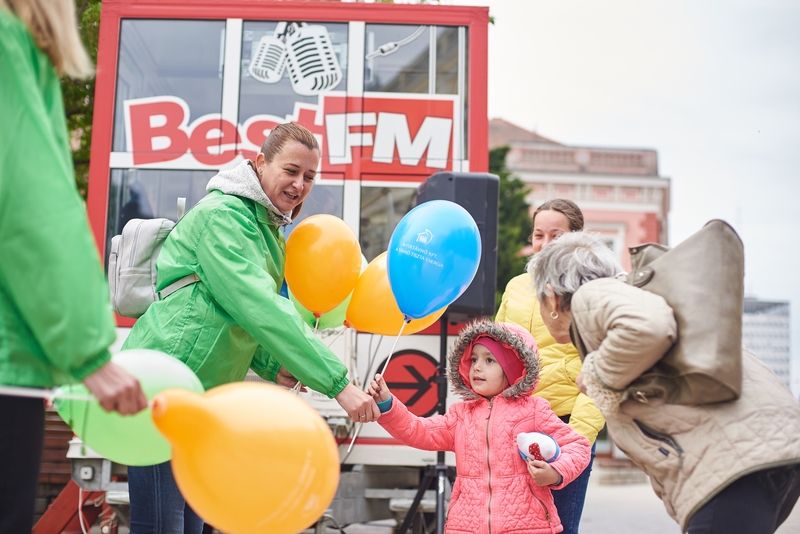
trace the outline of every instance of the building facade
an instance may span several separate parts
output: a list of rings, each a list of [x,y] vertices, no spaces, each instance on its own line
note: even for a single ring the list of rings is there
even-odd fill
[[[628,247],[647,242],[667,243],[668,238],[667,219],[670,206],[670,180],[659,174],[657,151],[650,149],[591,147],[565,145],[519,127],[501,119],[491,119],[490,124],[490,147],[510,146],[505,162],[509,170],[531,188],[527,198],[532,209],[548,199],[565,198],[575,201],[584,212],[587,230],[602,235],[619,255],[624,267],[629,268]]]
[[[790,314],[790,305],[788,301],[766,301],[753,298],[745,298],[742,330],[743,346],[749,350],[771,369],[788,389],[791,385]]]

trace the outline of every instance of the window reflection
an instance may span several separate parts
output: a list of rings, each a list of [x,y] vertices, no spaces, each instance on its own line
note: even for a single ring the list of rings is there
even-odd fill
[[[222,80],[224,49],[224,21],[137,20],[122,20],[121,28],[113,145],[113,151],[126,151],[123,102],[128,99],[158,96],[176,96],[186,101],[190,113],[189,122],[205,114],[221,112]]]
[[[414,206],[417,192],[416,188],[362,187],[361,196],[360,241],[362,252],[369,262],[387,249],[392,232],[402,217]]]
[[[121,233],[125,223],[134,218],[162,218],[177,219],[177,198],[185,197],[187,210],[205,196],[207,183],[216,171],[113,169],[111,173],[109,192],[109,204],[106,237],[106,252],[110,251],[110,242],[112,237]]]
[[[364,72],[364,87],[366,91],[389,92],[429,93],[429,75],[430,51],[429,26],[367,24],[366,29],[366,52]]]
[[[458,66],[459,62],[458,51],[458,27],[436,27],[436,33],[437,37],[436,44],[436,94],[458,94]]]
[[[241,124],[254,115],[267,114],[283,117],[292,114],[296,102],[317,103],[319,91],[345,90],[347,77],[347,25],[339,23],[315,23],[303,24],[279,22],[252,22],[244,22],[241,64],[239,118]],[[314,83],[311,79],[317,75],[323,75]],[[293,59],[288,58],[290,47]],[[256,65],[250,68],[255,59]]]

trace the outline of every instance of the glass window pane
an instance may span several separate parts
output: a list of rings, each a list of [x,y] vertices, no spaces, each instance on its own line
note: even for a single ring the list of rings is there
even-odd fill
[[[346,89],[347,71],[347,50],[348,24],[331,23],[245,22],[243,26],[242,60],[241,65],[239,122],[243,123],[253,115],[268,114],[282,117],[293,114],[296,103],[302,102],[317,103],[319,93]]]
[[[111,237],[120,234],[126,222],[134,218],[155,218],[162,217],[174,220],[177,218],[177,197],[186,197],[186,210],[198,202],[206,193],[206,185],[216,171],[154,170],[130,169],[113,169],[111,173],[109,192],[109,204],[106,237],[106,254],[110,249]]]
[[[361,198],[360,241],[362,252],[369,262],[388,248],[389,240],[394,229],[402,217],[413,207],[416,200],[417,189],[412,187],[397,188],[383,187],[361,187]]]
[[[458,53],[458,27],[437,27],[436,54],[436,94],[458,94],[458,64],[459,60]]]
[[[340,185],[326,185],[316,184],[309,195],[304,202],[300,215],[291,224],[286,227],[285,235],[288,236],[297,225],[309,216],[317,214],[328,214],[333,215],[339,218],[343,218],[343,199],[344,187]]]
[[[429,67],[430,59],[429,26],[366,24],[366,52],[364,72],[364,89],[368,91],[387,92],[429,93]]]
[[[202,115],[221,112],[224,29],[224,21],[160,20],[128,19],[122,21],[121,28],[118,73],[116,93],[113,151],[127,151],[125,132],[123,102],[128,99],[159,96],[174,96],[186,101],[190,112],[189,123]]]

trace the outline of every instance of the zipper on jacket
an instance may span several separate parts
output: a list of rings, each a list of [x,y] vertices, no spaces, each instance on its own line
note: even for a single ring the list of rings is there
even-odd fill
[[[489,436],[490,420],[493,404],[493,398],[489,400],[489,411],[486,420],[486,440],[487,450],[486,455],[488,471],[488,492],[489,496],[488,501],[488,532],[491,534],[491,502],[492,498],[491,483],[491,474],[490,451],[490,440]]]
[[[684,450],[672,436],[654,429],[646,425],[637,419],[633,419],[634,423],[645,436],[651,439],[666,444],[673,449],[682,463]],[[669,450],[659,446],[659,451],[665,456],[669,456]]]

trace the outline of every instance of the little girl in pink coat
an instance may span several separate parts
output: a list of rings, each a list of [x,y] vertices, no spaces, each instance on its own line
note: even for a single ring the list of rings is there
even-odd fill
[[[392,397],[382,377],[377,375],[368,389],[383,413],[378,421],[392,436],[410,446],[428,450],[454,451],[456,458],[456,476],[445,527],[446,534],[557,533],[563,531],[550,490],[562,488],[579,475],[588,464],[590,456],[590,444],[555,415],[546,400],[531,395],[538,379],[539,363],[535,341],[528,331],[511,324],[481,321],[470,324],[462,331],[448,357],[450,387],[465,400],[450,407],[446,414],[423,418],[414,415],[398,400]],[[532,459],[526,463],[517,452],[516,437],[520,432],[539,432],[551,435],[561,448],[561,455],[551,463]]]

